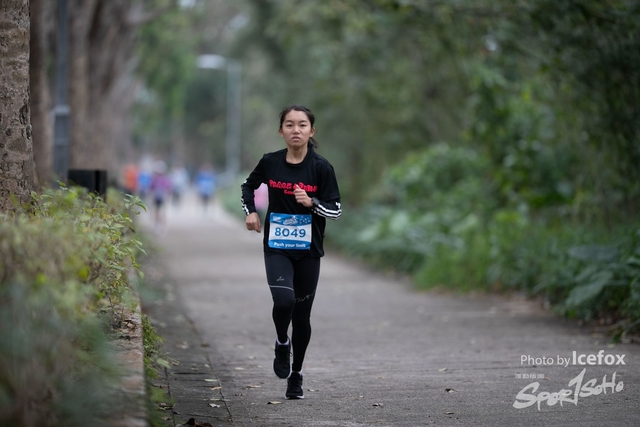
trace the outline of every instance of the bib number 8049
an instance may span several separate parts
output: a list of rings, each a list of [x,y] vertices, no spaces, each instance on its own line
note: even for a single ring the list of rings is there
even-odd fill
[[[312,218],[310,214],[300,214],[296,215],[290,214],[271,213],[269,220],[269,234],[268,243],[269,247],[274,248],[288,250],[309,250],[312,238],[311,227]]]
[[[288,228],[275,227],[274,234],[277,237],[295,237],[304,238],[307,234],[305,229],[302,228],[300,229],[297,228],[292,230]]]

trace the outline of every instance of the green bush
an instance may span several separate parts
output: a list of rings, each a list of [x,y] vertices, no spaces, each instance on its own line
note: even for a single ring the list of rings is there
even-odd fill
[[[542,299],[552,305],[557,312],[567,316],[619,323],[621,333],[640,325],[640,238],[636,232],[639,227],[638,222],[620,215],[608,226],[600,222],[582,220],[566,213],[571,205],[558,205],[556,199],[549,198],[548,206],[534,211],[516,197],[516,204],[505,203],[491,177],[492,172],[485,157],[471,149],[439,144],[412,155],[382,176],[384,187],[369,205],[351,213],[327,231],[328,240],[349,255],[360,257],[377,267],[411,274],[419,288],[441,287],[463,291],[478,290],[519,291]]]
[[[32,203],[0,218],[0,425],[49,426],[98,425],[110,409],[112,385],[117,372],[110,346],[110,336],[124,306],[128,304],[129,284],[128,273],[138,267],[134,256],[140,249],[139,242],[131,237],[132,223],[131,213],[138,200],[128,197],[123,199],[114,193],[109,195],[110,205],[78,188],[63,188],[32,196]]]

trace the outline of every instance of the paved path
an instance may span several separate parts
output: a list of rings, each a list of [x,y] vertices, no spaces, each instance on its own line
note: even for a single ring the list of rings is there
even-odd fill
[[[271,369],[275,334],[271,319],[271,298],[265,279],[260,234],[244,230],[244,224],[216,207],[207,214],[190,203],[178,209],[170,209],[166,232],[155,239],[163,251],[160,268],[168,274],[163,283],[173,284],[168,299],[149,309],[160,333],[167,337],[167,350],[180,364],[171,371],[168,381],[175,401],[176,423],[191,418],[216,425],[251,426],[505,426],[629,426],[640,425],[640,348],[636,345],[610,345],[607,338],[547,315],[526,302],[487,297],[460,297],[414,292],[406,281],[372,271],[331,253],[323,258],[317,296],[312,315],[313,333],[304,368],[304,401],[284,400],[286,381],[276,378]],[[582,383],[595,379],[588,387],[611,381],[613,373],[619,391],[587,396],[584,387],[577,403],[564,402],[549,406],[546,401],[519,410],[513,407],[517,394],[530,383],[541,383],[535,394],[576,388],[572,381],[586,368]],[[599,353],[610,356],[599,366],[557,366],[557,356],[571,359],[572,355]],[[617,355],[623,355],[624,365],[605,365]],[[552,365],[540,363],[543,356],[551,359]],[[534,358],[521,364],[523,355]]]

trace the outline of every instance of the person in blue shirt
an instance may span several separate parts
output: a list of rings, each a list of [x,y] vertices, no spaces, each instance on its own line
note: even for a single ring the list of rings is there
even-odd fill
[[[201,167],[196,176],[194,182],[199,196],[203,205],[204,212],[206,212],[210,202],[214,197],[216,189],[216,179],[213,167],[209,164],[206,164]]]

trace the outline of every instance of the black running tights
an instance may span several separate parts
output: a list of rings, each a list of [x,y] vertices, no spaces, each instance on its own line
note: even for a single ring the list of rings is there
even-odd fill
[[[288,332],[289,324],[292,324],[292,334],[291,341],[293,348],[293,358],[292,371],[297,372],[301,371],[304,358],[311,334],[310,316],[319,276],[320,264],[320,258],[314,258],[308,257],[297,259],[277,254],[267,253],[265,257],[265,263],[267,279],[274,303],[272,314],[279,343],[285,343],[288,338]]]

